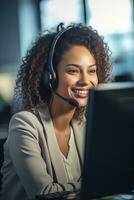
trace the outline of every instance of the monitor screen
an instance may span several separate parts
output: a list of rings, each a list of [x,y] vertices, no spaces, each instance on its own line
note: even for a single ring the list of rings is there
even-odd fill
[[[87,108],[87,123],[86,130],[85,151],[85,155],[83,173],[83,179],[81,192],[82,196],[88,197],[88,199],[93,198],[110,195],[131,192],[134,188],[134,82],[114,83],[100,84],[96,89],[89,91],[89,100]]]

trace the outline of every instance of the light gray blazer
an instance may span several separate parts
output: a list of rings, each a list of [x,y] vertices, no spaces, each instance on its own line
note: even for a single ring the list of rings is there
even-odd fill
[[[3,178],[2,191],[1,193],[3,197],[0,198],[4,200],[26,200],[34,197],[40,194],[60,191],[67,190],[72,191],[74,188],[79,189],[80,185],[80,182],[68,183],[65,175],[65,171],[60,154],[59,148],[54,131],[52,120],[51,120],[47,106],[38,106],[38,110],[43,124],[43,126],[35,115],[30,112],[26,111],[22,111],[14,115],[11,120],[9,126],[9,133],[8,138],[4,147],[4,152],[5,160],[2,169]],[[85,127],[85,121],[80,127],[75,120],[72,121],[72,126],[81,166],[82,168],[83,158]]]

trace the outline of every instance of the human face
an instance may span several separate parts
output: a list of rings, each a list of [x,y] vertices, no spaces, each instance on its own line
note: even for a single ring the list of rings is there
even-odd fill
[[[89,89],[96,87],[98,83],[98,79],[96,71],[96,67],[95,60],[93,56],[87,48],[83,46],[77,46],[77,45],[72,47],[64,53],[59,64],[58,65],[57,69],[58,79],[58,86],[56,91],[61,95],[66,98],[70,98],[74,99],[78,102],[80,107],[82,106],[86,106],[88,99],[88,93]]]

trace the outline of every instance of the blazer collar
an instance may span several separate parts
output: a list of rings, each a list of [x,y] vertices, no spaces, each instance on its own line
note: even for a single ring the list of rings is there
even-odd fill
[[[51,118],[47,105],[41,105],[37,107],[38,110],[45,130],[45,134],[44,132],[47,142],[46,140],[48,147],[49,153],[52,165],[54,169],[56,177],[58,182],[65,183],[67,182],[67,178],[66,178],[64,166],[62,160],[63,159],[59,159],[60,155],[61,157],[59,147],[56,139],[54,127]]]

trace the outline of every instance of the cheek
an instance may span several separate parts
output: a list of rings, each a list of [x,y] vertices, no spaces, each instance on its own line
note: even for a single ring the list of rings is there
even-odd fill
[[[96,77],[94,81],[95,83],[95,87],[97,87],[98,83],[98,76],[96,74]]]
[[[60,78],[59,83],[59,85],[63,85],[67,87],[71,86],[75,84],[76,84],[76,83],[78,80],[78,78],[73,76],[71,76],[67,74],[65,75],[64,75]]]
[[[60,78],[57,89],[57,93],[58,92],[68,96],[70,94],[72,86],[74,86],[76,83],[77,82],[76,78],[68,76],[69,75],[66,75],[62,76],[62,78]]]
[[[67,77],[64,76],[60,77],[60,78],[58,82],[58,85],[57,90],[59,90],[65,93],[66,93],[67,89],[71,84],[70,85],[70,80],[67,79]]]
[[[94,86],[95,87],[97,87],[98,83],[98,76],[97,75],[95,76],[90,78],[90,83],[91,81]]]

